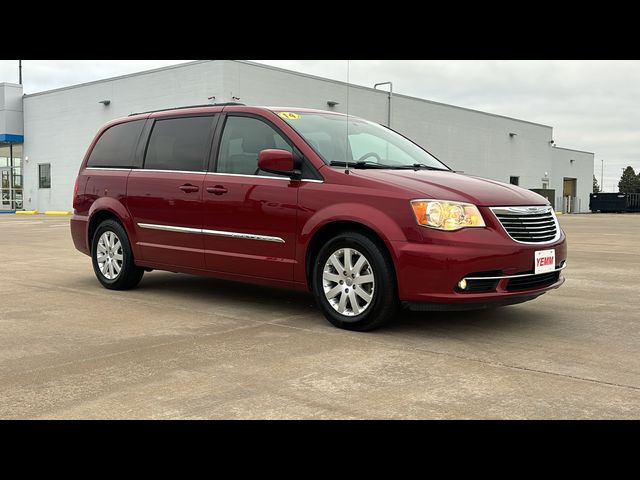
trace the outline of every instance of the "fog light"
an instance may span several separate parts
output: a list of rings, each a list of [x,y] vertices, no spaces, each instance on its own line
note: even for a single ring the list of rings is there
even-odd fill
[[[467,287],[467,281],[464,279],[462,279],[462,280],[458,282],[458,286],[461,290],[465,290]]]

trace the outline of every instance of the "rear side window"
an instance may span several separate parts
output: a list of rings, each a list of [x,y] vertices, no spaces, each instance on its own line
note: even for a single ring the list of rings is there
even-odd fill
[[[88,167],[131,168],[134,164],[134,152],[144,124],[144,120],[134,121],[115,125],[104,132],[94,147],[87,164]]]
[[[203,171],[205,167],[205,162],[212,140],[213,116],[189,117],[161,120],[155,121],[146,152],[144,169],[194,171]]]

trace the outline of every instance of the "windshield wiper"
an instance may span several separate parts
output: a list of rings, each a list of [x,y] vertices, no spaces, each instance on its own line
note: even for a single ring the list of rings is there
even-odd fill
[[[442,171],[451,171],[447,169],[439,168],[420,163],[415,163],[413,164],[414,165],[398,167],[400,168],[407,169],[412,169],[416,170],[421,169],[429,170]]]
[[[359,168],[363,169],[370,168],[393,169],[398,167],[377,163],[378,162],[366,161],[347,162],[343,161],[331,161],[329,166],[338,166],[342,167],[351,166],[354,168]]]
[[[421,169],[441,171],[449,171],[451,170],[434,167],[421,163],[417,163],[410,165],[388,165],[371,161],[357,161],[353,162],[337,161],[331,161],[329,165],[342,167],[349,166],[353,166],[353,168],[359,168],[364,169],[368,168],[389,169],[406,170],[408,169],[413,170],[417,170]]]

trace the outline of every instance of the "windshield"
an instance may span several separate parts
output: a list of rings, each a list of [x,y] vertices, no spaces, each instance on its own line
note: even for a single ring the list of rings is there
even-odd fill
[[[368,168],[418,168],[449,170],[449,168],[413,142],[387,128],[360,118],[330,114],[302,112],[275,112],[282,118],[307,141],[328,165],[344,166],[347,162],[355,167]]]

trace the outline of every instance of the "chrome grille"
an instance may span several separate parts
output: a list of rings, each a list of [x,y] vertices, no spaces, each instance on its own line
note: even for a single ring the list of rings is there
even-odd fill
[[[549,243],[558,239],[560,235],[560,229],[554,212],[552,206],[542,206],[538,207],[495,207],[491,208],[505,230],[515,241],[523,243]]]

